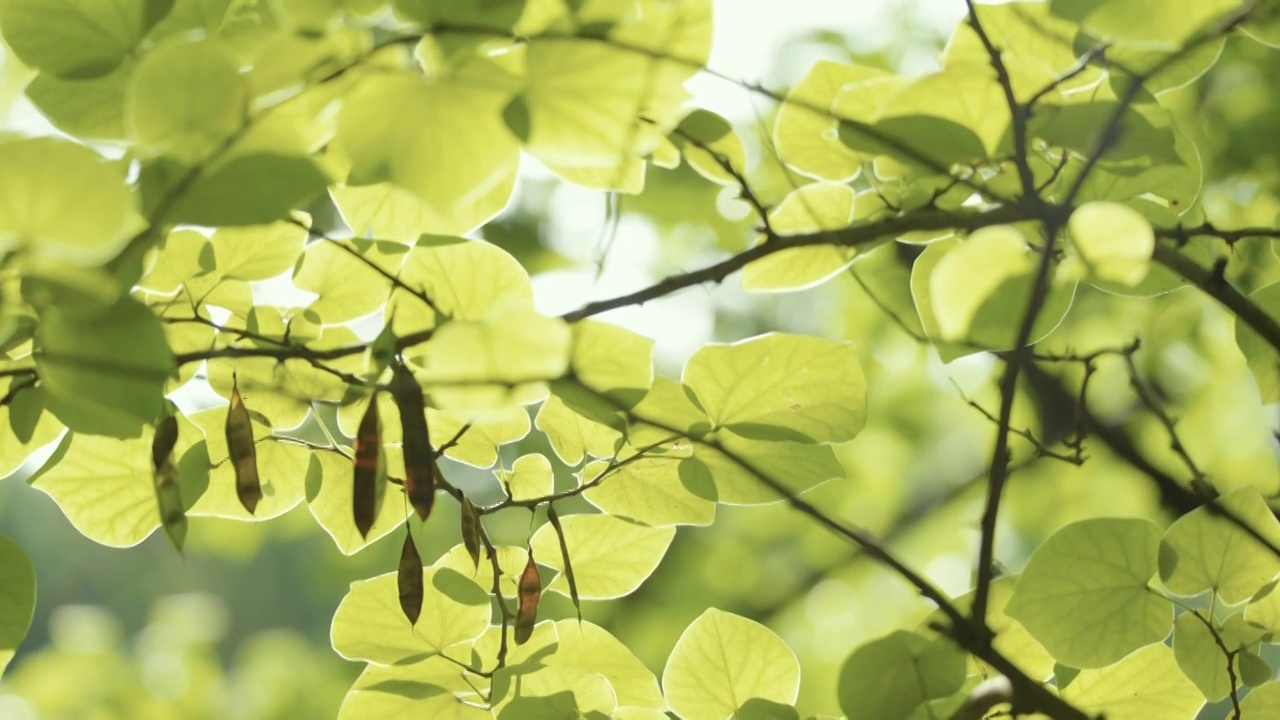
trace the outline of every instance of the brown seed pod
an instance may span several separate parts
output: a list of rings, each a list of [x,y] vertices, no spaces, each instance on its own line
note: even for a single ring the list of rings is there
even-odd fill
[[[477,569],[480,558],[480,544],[481,522],[478,510],[468,497],[464,496],[461,502],[461,534],[464,545]]]
[[[401,418],[405,472],[404,489],[409,501],[420,518],[425,521],[430,513],[435,498],[435,454],[430,442],[422,391],[411,371],[398,361],[392,365],[393,373],[390,388]]]
[[[367,537],[368,533],[374,523],[377,511],[378,483],[382,459],[381,437],[375,392],[371,398],[367,409],[359,426],[355,442],[353,490],[352,502],[354,522],[363,539]]]
[[[178,484],[176,480],[176,471],[172,461],[172,453],[178,437],[178,425],[176,417],[172,415],[166,415],[157,422],[152,448],[153,466],[153,480],[159,516],[165,532],[176,549],[181,553],[187,530],[187,522]]]
[[[157,472],[169,461],[177,441],[179,428],[176,416],[169,414],[157,421],[152,447],[153,470]]]
[[[249,513],[253,514],[262,496],[262,490],[256,460],[256,449],[250,415],[239,392],[236,377],[233,373],[233,384],[226,424],[226,438],[229,456],[236,476],[236,491],[238,499]]]
[[[416,624],[421,612],[424,594],[424,585],[423,566],[407,521],[406,524],[406,536],[399,563],[397,576],[400,605],[404,614],[412,625]]]
[[[517,645],[522,644],[530,638],[537,620],[537,608],[541,593],[541,585],[539,573],[530,548],[526,566],[521,575],[518,586],[518,606],[514,636]]]

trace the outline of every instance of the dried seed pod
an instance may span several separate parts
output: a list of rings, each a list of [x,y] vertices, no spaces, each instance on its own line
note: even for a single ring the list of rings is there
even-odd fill
[[[412,625],[416,624],[421,612],[424,594],[424,586],[423,565],[407,521],[406,523],[406,535],[397,573],[399,600],[403,613]]]
[[[572,568],[569,550],[563,528],[558,514],[555,509],[553,504],[547,503],[548,518],[557,536],[563,560],[565,578],[568,584],[571,599],[577,613],[577,620],[582,621],[579,595],[575,576]]]
[[[378,482],[382,465],[382,452],[380,427],[375,393],[371,398],[367,409],[359,426],[355,441],[353,491],[352,502],[354,522],[363,539],[366,538],[376,518],[378,494]]]
[[[187,522],[178,484],[176,480],[176,471],[172,461],[172,453],[178,438],[178,425],[176,417],[172,415],[166,415],[157,422],[152,448],[154,487],[160,519],[165,532],[176,549],[181,552],[184,544],[187,530]]]
[[[158,472],[164,464],[169,462],[177,441],[179,428],[176,416],[168,414],[157,421],[152,447],[153,471]]]
[[[262,491],[256,459],[256,449],[250,415],[239,392],[236,377],[233,373],[233,385],[228,412],[225,431],[229,456],[236,476],[236,494],[241,503],[249,513],[253,514],[262,496]]]
[[[526,566],[521,575],[518,586],[518,607],[514,634],[516,645],[522,644],[530,638],[537,620],[537,608],[541,593],[541,585],[539,573],[530,548]]]
[[[422,520],[426,520],[433,505],[435,493],[435,454],[430,442],[422,391],[411,371],[401,362],[393,363],[393,376],[389,387],[401,417],[405,472],[404,489],[410,503]]]
[[[461,536],[465,547],[473,561],[474,566],[478,569],[478,565],[480,558],[480,544],[481,522],[478,510],[468,497],[464,496],[461,502]]]

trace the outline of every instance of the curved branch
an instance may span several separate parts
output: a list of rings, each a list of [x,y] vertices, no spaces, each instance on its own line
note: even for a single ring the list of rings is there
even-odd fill
[[[912,231],[952,229],[970,231],[985,227],[1016,222],[1028,219],[1028,212],[1018,207],[1002,207],[984,212],[923,210],[882,220],[855,225],[845,229],[774,238],[700,270],[672,275],[648,287],[628,294],[589,303],[576,310],[563,314],[560,318],[572,323],[607,311],[651,301],[689,287],[705,283],[718,283],[755,260],[790,249],[827,245],[850,247],[867,244],[885,237],[901,235]]]

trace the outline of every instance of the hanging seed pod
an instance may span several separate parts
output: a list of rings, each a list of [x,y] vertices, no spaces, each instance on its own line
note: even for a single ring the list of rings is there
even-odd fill
[[[415,625],[420,615],[424,596],[424,587],[423,566],[407,521],[406,524],[406,536],[399,563],[397,576],[400,605],[404,614],[411,624]]]
[[[157,421],[152,447],[153,470],[158,473],[164,464],[169,463],[178,438],[178,424],[176,416],[168,414]]]
[[[426,520],[433,505],[435,493],[435,455],[429,439],[422,391],[411,371],[398,360],[393,366],[393,376],[389,387],[398,408],[402,425],[404,462],[405,468],[404,489],[410,503],[422,520]]]
[[[538,570],[530,548],[526,566],[521,575],[518,586],[518,606],[514,637],[517,645],[522,644],[530,638],[537,619],[537,608],[541,593],[541,584]]]
[[[178,425],[176,417],[172,415],[166,415],[157,422],[152,448],[153,470],[153,478],[159,515],[164,531],[177,550],[181,552],[184,544],[187,530],[187,522],[178,484],[176,480],[176,471],[172,461],[172,453],[178,438]]]
[[[380,426],[375,393],[371,398],[367,409],[359,426],[355,442],[353,490],[352,502],[354,522],[362,538],[366,538],[376,518],[378,494],[378,483],[382,468],[382,455]]]
[[[236,476],[236,494],[241,503],[249,513],[253,514],[262,494],[256,459],[256,449],[250,415],[239,392],[236,377],[233,373],[233,385],[228,412],[225,431],[229,456]]]
[[[548,518],[557,536],[562,556],[564,568],[564,574],[568,584],[571,599],[576,610],[578,622],[582,621],[580,602],[576,580],[571,563],[569,550],[563,528],[558,514],[555,509],[553,504],[547,503]]]
[[[468,497],[464,496],[461,502],[461,534],[463,543],[471,558],[477,570],[480,558],[480,544],[481,522],[478,510]]]

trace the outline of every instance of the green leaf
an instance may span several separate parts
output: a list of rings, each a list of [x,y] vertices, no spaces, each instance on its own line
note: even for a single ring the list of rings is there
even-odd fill
[[[653,528],[631,523],[609,515],[580,514],[561,517],[561,521],[575,576],[580,598],[589,600],[621,597],[635,591],[655,570],[665,554],[675,534],[674,528]],[[563,571],[559,539],[550,524],[543,524],[531,538],[530,545],[539,563]],[[562,573],[544,589],[568,595],[568,584]]]
[[[482,561],[477,567],[463,544],[457,544],[436,561],[431,567],[452,569],[470,578],[487,592],[493,588],[493,575],[491,563]],[[517,595],[519,577],[527,562],[527,548],[497,545],[496,548],[501,574],[499,586],[504,597],[513,598]],[[492,648],[496,657],[497,644]],[[527,643],[521,647],[527,649],[531,646]]]
[[[746,177],[745,150],[741,139],[728,121],[712,112],[700,109],[696,109],[680,122],[671,139],[679,147],[690,166],[707,179],[723,185],[735,186],[739,184],[738,177]],[[736,173],[737,177],[724,168],[726,164]]]
[[[1157,47],[1175,49],[1198,33],[1212,28],[1215,21],[1223,14],[1240,6],[1239,0],[1177,0],[1171,3],[1160,3],[1149,0],[1092,0],[1085,2],[1062,0],[1050,0],[1050,11],[1055,15],[1078,23],[1102,39],[1109,40],[1113,39],[1142,41]]]
[[[692,390],[714,424],[749,438],[821,443],[851,440],[866,423],[866,382],[853,345],[814,337],[772,333],[729,345],[707,345],[695,353],[684,366],[683,381]]]
[[[838,693],[841,709],[850,717],[874,717],[886,720],[906,720],[919,705],[928,700],[944,697],[959,690],[965,678],[966,655],[949,638],[938,636],[931,639],[905,631],[898,631],[863,645],[847,658],[840,671]]]
[[[586,319],[572,325],[573,341],[569,366],[577,383],[597,393],[603,394],[615,403],[627,408],[633,407],[645,396],[653,382],[652,356],[654,343],[652,339],[615,325]]]
[[[529,110],[530,134],[523,148],[568,181],[589,187],[635,193],[643,187],[644,167],[638,157],[657,144],[666,123],[673,123],[679,106],[687,97],[681,83],[693,70],[684,63],[664,62],[644,54],[611,47],[608,43],[587,43],[576,40],[544,37],[529,42],[526,59],[527,85],[524,95]],[[696,11],[699,2],[670,7],[673,12]],[[639,122],[642,116],[655,121],[653,125]],[[658,57],[672,57],[665,47]],[[655,7],[654,18],[662,17]],[[695,31],[691,25],[682,31]]]
[[[581,484],[593,484],[582,496],[605,513],[655,527],[678,525],[707,526],[715,520],[717,490],[708,472],[681,472],[684,459],[678,456],[656,456],[629,461],[604,475],[610,466],[608,462],[598,461],[588,464],[581,473]]]
[[[343,219],[356,237],[373,237],[408,243],[414,242],[422,235],[447,222],[425,202],[413,194],[391,183],[378,183],[359,187],[347,186],[330,188],[329,192]]]
[[[185,284],[198,277],[214,271],[213,249],[207,238],[197,230],[181,229],[169,232],[160,245],[154,249],[145,265],[147,268],[138,283],[144,290],[167,295],[177,293]]]
[[[611,699],[615,697],[617,705],[639,710],[666,709],[666,703],[655,676],[624,644],[601,628],[587,621],[564,620],[539,624],[532,639],[509,654],[508,668],[495,674],[493,688],[496,708],[501,716],[504,712],[521,717],[507,708],[516,694],[544,698],[546,693],[564,689],[564,681],[573,682],[583,674],[593,674],[605,679],[612,688]],[[497,649],[495,627],[472,649],[490,663]],[[631,712],[610,712],[606,717],[615,718],[631,717]]]
[[[21,60],[28,65],[61,77],[76,78],[97,77],[109,73],[123,62],[152,27],[168,13],[174,0],[123,0],[103,3],[99,0],[4,0],[0,5],[0,23],[6,43]]]
[[[1244,649],[1261,641],[1270,641],[1271,634],[1267,628],[1250,620],[1246,620],[1245,613],[1240,612],[1228,616],[1221,624],[1219,634],[1229,650],[1237,650]],[[1254,606],[1249,604],[1246,610]]]
[[[1280,573],[1280,558],[1231,520],[1217,515],[1209,507],[1201,507],[1177,520],[1166,533],[1160,549],[1160,575],[1167,588],[1174,593],[1190,596],[1213,588],[1227,604],[1235,604],[1247,599]],[[1280,525],[1255,488],[1245,486],[1217,499],[1220,506],[1273,544],[1280,544]]]
[[[1213,632],[1195,612],[1184,612],[1174,621],[1173,648],[1178,665],[1187,678],[1193,682],[1205,698],[1211,702],[1216,702],[1226,697],[1232,689],[1231,679],[1228,673],[1228,658],[1216,642]]]
[[[733,714],[751,700],[760,699],[791,705],[796,702],[800,681],[800,666],[794,654],[775,633],[755,621],[710,607],[691,623],[676,642],[664,670],[662,684],[670,709],[687,720],[720,720]]]
[[[789,249],[766,256],[744,267],[742,283],[745,290],[758,292],[798,290],[815,286],[837,275],[849,265],[857,254],[857,248],[829,245]],[[843,184],[814,183],[800,187],[787,195],[769,214],[770,222],[775,231],[784,234],[797,234],[828,230],[838,230],[852,225],[858,210],[857,195],[853,189]]]
[[[1280,355],[1260,336],[1245,323],[1238,321],[1234,324],[1236,341],[1245,357],[1250,371],[1254,377],[1261,395],[1261,401],[1265,404],[1280,402]],[[1273,283],[1251,293],[1248,298],[1273,318],[1280,317],[1280,283]]]
[[[694,457],[681,463],[679,471],[683,484],[702,493],[707,475],[714,481],[717,502],[733,505],[766,504],[783,501],[785,497],[760,480],[756,472],[784,488],[788,496],[797,495],[828,480],[845,477],[846,473],[830,446],[785,441],[767,442],[744,438],[727,431],[720,431],[716,436],[721,449],[700,443],[694,444]],[[731,453],[748,465],[743,466],[723,451]]]
[[[1252,651],[1241,651],[1237,657],[1238,667],[1238,674],[1243,684],[1252,687],[1257,687],[1269,682],[1274,678],[1274,672],[1267,662]]]
[[[970,164],[982,160],[987,154],[982,141],[973,131],[950,120],[923,114],[915,114],[883,119],[872,125],[850,121],[841,121],[837,137],[849,148],[870,155],[887,155],[912,167],[935,173],[947,170],[954,164]],[[837,113],[841,108],[837,102]]]
[[[1029,676],[1037,680],[1046,680],[1053,675],[1059,675],[1055,670],[1055,660],[1035,638],[1019,623],[1006,613],[1006,608],[1018,581],[1017,577],[1005,576],[992,581],[989,592],[986,623],[995,635],[993,645],[1002,656],[1014,663]],[[975,593],[971,592],[954,600],[953,604],[964,613],[970,610]],[[938,609],[921,624],[921,633],[934,622],[947,623],[945,616]],[[984,668],[986,663],[975,659]]]
[[[302,252],[307,231],[294,225],[280,222],[268,225],[220,228],[209,241],[216,259],[216,269],[225,277],[247,281],[266,280],[277,276],[293,268]]]
[[[0,535],[0,588],[5,588],[0,594],[0,677],[14,656],[16,649],[28,631],[33,615],[36,598],[36,575],[30,560],[19,546],[7,537]]]
[[[947,362],[983,349],[1000,350],[1010,349],[1015,345],[1035,273],[1026,271],[1005,278],[999,285],[990,286],[986,266],[978,267],[980,278],[962,278],[960,271],[978,265],[976,253],[968,254],[944,273],[945,293],[936,288],[936,269],[951,253],[963,248],[966,243],[952,239],[930,243],[912,265],[911,290],[921,323],[942,359]],[[1072,303],[1075,293],[1075,282],[1054,283],[1033,327],[1029,342],[1038,342],[1058,327]],[[958,302],[959,307],[945,311],[955,324],[974,304],[975,288],[986,294],[969,319],[967,335],[955,341],[946,341],[937,313],[937,308]],[[1007,239],[984,241],[1004,248],[994,260],[1004,261],[995,268],[997,272],[1010,272],[1009,264],[1023,265],[1015,249]],[[995,233],[1004,235],[1006,228],[993,229]]]
[[[907,80],[877,68],[837,63],[830,60],[819,60],[789,92],[778,110],[773,130],[773,139],[778,155],[786,165],[807,176],[837,182],[845,182],[856,177],[862,163],[862,157],[835,138],[838,122],[837,117],[820,111],[830,109],[843,88],[849,88],[848,98],[864,98],[872,107]],[[843,116],[848,119],[867,119],[871,113],[858,113],[855,108],[846,108],[850,113]]]
[[[409,250],[398,275],[404,285],[426,295],[435,307],[429,307],[419,298],[399,288],[393,289],[388,309],[394,327],[400,333],[415,332],[437,325],[439,314],[455,320],[481,321],[500,311],[510,309],[532,309],[533,295],[528,273],[514,257],[494,244],[457,237],[423,235]]]
[[[1244,718],[1263,718],[1272,717],[1280,711],[1280,682],[1270,682],[1256,688],[1241,700],[1240,707]]]
[[[1205,702],[1193,683],[1184,676],[1178,667],[1172,650],[1164,644],[1153,644],[1137,650],[1119,662],[1102,668],[1083,670],[1061,693],[1064,699],[1091,716],[1104,714],[1111,720],[1192,720]]]
[[[710,431],[710,422],[704,410],[695,404],[693,393],[687,386],[660,376],[655,376],[650,390],[632,411],[636,423],[627,428],[629,440],[634,444],[642,445],[671,437],[672,431],[694,438],[702,437]],[[662,424],[664,428],[643,423]]]
[[[475,704],[480,700],[467,678],[458,667],[442,657],[430,657],[416,662],[386,666],[371,664],[366,667],[344,699],[338,714],[339,720],[357,720],[373,717],[389,720],[406,720],[427,716],[441,720],[484,720],[493,718],[492,712]]]
[[[1069,42],[1078,31],[1077,24],[1050,15],[1048,2],[1014,2],[998,4],[976,4],[974,10],[987,37],[1001,52],[1017,98],[1024,102],[1049,84],[1050,79],[1064,77],[1076,64],[1081,52]],[[944,51],[943,63],[946,67],[956,63],[989,62],[989,54],[981,39],[968,22],[958,22]],[[1102,77],[1103,71],[1095,67],[1087,67],[1079,74],[1061,82],[1059,89],[1065,91],[1093,85]]]
[[[570,667],[601,674],[612,684],[619,706],[665,709],[666,703],[656,677],[635,655],[626,645],[604,629],[588,621],[561,620],[554,623],[558,641],[554,652],[541,661],[550,666]]]
[[[95,542],[113,547],[130,547],[141,542],[161,525],[152,478],[150,439],[125,440],[87,435],[72,434],[60,458],[32,482],[33,486],[51,497],[78,532]]]
[[[541,315],[531,310],[514,309],[496,314],[485,322],[450,322],[441,327],[426,346],[425,370],[417,373],[420,382],[427,387],[438,407],[461,411],[480,411],[508,405],[512,401],[533,401],[544,395],[544,383],[563,375],[567,370],[570,346],[570,330],[563,321]]]
[[[181,161],[196,162],[208,157],[244,125],[248,110],[249,90],[233,56],[220,45],[208,40],[190,43],[168,42],[144,55],[133,72],[125,102],[126,124],[141,145],[156,154],[164,154]]]
[[[517,458],[508,472],[500,470],[496,474],[505,486],[511,499],[515,501],[525,501],[549,496],[554,491],[554,476],[550,461],[545,455],[534,453]]]
[[[472,420],[470,426],[457,442],[444,453],[446,457],[475,467],[490,468],[496,462],[499,448],[503,445],[522,440],[531,430],[528,412],[521,406],[511,406],[506,408],[484,413],[483,417]],[[455,414],[428,408],[428,422],[433,438],[438,438],[435,442],[444,443],[456,436],[467,422],[463,417]]]
[[[425,26],[437,24],[479,24],[492,29],[511,29],[519,18],[527,0],[484,0],[477,2],[470,0],[395,0],[394,4],[397,11],[406,17]]]
[[[135,224],[136,210],[119,167],[111,164],[88,148],[58,138],[31,138],[0,143],[0,251],[28,251],[36,255],[80,266],[97,265],[112,257],[124,247]]]
[[[293,274],[293,285],[319,296],[308,306],[308,312],[327,324],[345,322],[370,313],[384,306],[390,297],[392,285],[383,273],[394,277],[406,258],[405,248],[396,242],[356,240],[331,242],[327,240],[319,240],[307,246]]]
[[[53,441],[61,434],[63,427],[50,412],[41,412],[34,426],[30,430],[29,437],[22,439],[17,431],[9,432],[15,422],[24,422],[14,418],[15,408],[11,405],[0,407],[0,479],[11,474],[26,461],[33,452]],[[3,377],[0,381],[0,395],[10,392],[14,382],[21,381]],[[27,395],[30,391],[23,391],[19,396]]]
[[[39,73],[25,89],[25,94],[35,107],[57,128],[71,135],[87,139],[118,140],[128,137],[124,116],[125,98],[129,80],[133,71],[133,63],[126,62],[103,77],[87,79],[64,79],[49,73]]]
[[[36,365],[46,392],[48,409],[71,430],[115,437],[136,437],[141,433],[142,425],[154,419],[160,412],[166,380],[174,370],[174,363],[161,324],[151,311],[131,297],[124,297],[102,315],[85,318],[53,307],[42,313],[37,339]]]
[[[981,229],[938,260],[931,277],[932,307],[942,339],[953,341],[962,339],[968,335],[973,321],[980,309],[1006,281],[1031,275],[1036,265],[1035,257],[1020,232],[1006,225]]]
[[[1157,567],[1161,531],[1154,523],[1141,519],[1097,518],[1072,523],[1055,532],[1031,556],[1005,611],[1022,624],[1058,661],[1079,668],[1097,668],[1113,663],[1136,649],[1165,639],[1173,624],[1172,604],[1147,586]]]
[[[612,457],[623,435],[619,430],[599,423],[569,408],[560,396],[553,393],[543,403],[538,412],[535,422],[540,431],[545,434],[557,456],[567,465],[576,466],[589,454],[595,457]]]
[[[515,686],[516,694],[507,698],[497,711],[496,717],[506,720],[557,720],[561,718],[609,718],[618,703],[608,679],[594,672],[547,666],[534,672],[520,675]],[[510,671],[502,670],[495,675],[495,686],[501,682]]]
[[[388,665],[424,655],[440,653],[446,646],[478,638],[488,625],[490,614],[489,596],[474,581],[454,570],[446,568],[427,568],[424,572],[424,600],[418,624],[410,628],[399,605],[395,572],[353,583],[334,615],[331,638],[334,649],[345,658]]]
[[[8,409],[8,424],[19,444],[25,445],[30,443],[44,413],[45,393],[42,387],[36,385],[25,388],[12,395]]]
[[[1088,273],[1104,281],[1114,282],[1129,287],[1137,286],[1146,276],[1155,244],[1154,232],[1150,223],[1138,212],[1124,205],[1112,202],[1089,202],[1078,207],[1067,221],[1073,244]]]
[[[296,357],[281,363],[270,357],[220,358],[209,360],[207,372],[210,385],[219,395],[229,398],[235,375],[247,406],[267,418],[275,428],[294,428],[304,421],[314,402],[340,403],[348,391],[347,382],[328,371],[317,368],[305,359]],[[315,339],[307,338],[306,322],[295,317],[289,323],[293,331],[290,337],[295,342],[305,341],[308,348],[318,351],[349,347],[357,344],[360,340],[347,326],[326,326]],[[284,331],[283,319],[275,309],[262,306],[254,308],[250,316],[249,328],[273,337],[273,331],[262,329],[269,323],[279,323],[279,333]],[[357,374],[364,370],[361,354],[353,354],[324,362],[328,369]],[[278,344],[270,342],[245,341],[236,343],[240,347],[262,347],[279,348]],[[253,320],[260,320],[256,329]]]
[[[209,226],[263,225],[286,217],[290,210],[301,206],[324,190],[329,179],[310,158],[267,153],[253,153],[236,156],[200,174],[185,192],[181,193],[172,209],[164,218],[170,221]],[[172,186],[166,186],[163,192],[168,192]]]
[[[506,126],[517,139],[523,143],[528,141],[530,134],[530,116],[528,106],[522,96],[517,95],[507,104],[502,113],[503,121]]]
[[[924,150],[925,155],[942,159],[944,167],[963,158],[981,158],[994,152],[1010,124],[1006,101],[988,57],[971,61],[954,60],[940,71],[916,78],[893,94],[878,111],[876,130],[892,130],[897,128],[897,121],[911,119],[910,127],[935,129],[944,135],[935,138],[921,132],[897,134],[909,148]],[[897,150],[884,153],[914,165],[918,162]],[[944,149],[938,141],[944,139],[957,141],[958,148]],[[930,118],[945,120],[946,124],[927,122]],[[1044,81],[1053,79],[1046,74]],[[838,98],[837,108],[843,103]]]
[[[311,514],[330,536],[344,555],[351,555],[367,547],[402,525],[406,521],[401,493],[397,489],[387,488],[367,536],[362,537],[353,520],[352,493],[353,465],[350,460],[335,453],[316,452],[311,455],[306,467],[306,496]],[[270,442],[259,445],[260,451]]]
[[[1120,106],[1113,99],[1091,102],[1059,105],[1041,104],[1028,123],[1027,133],[1031,137],[1037,137],[1052,145],[1062,147],[1088,157],[1097,149],[1099,140],[1109,126],[1113,115]],[[1150,118],[1138,107],[1130,107],[1123,113],[1116,140],[1107,145],[1103,158],[1112,161],[1144,160],[1150,163],[1163,163],[1176,164],[1181,161],[1175,149],[1176,141],[1166,111],[1159,109],[1151,112]],[[1006,136],[1006,146],[1011,136]]]
[[[505,206],[513,188],[519,160],[518,146],[500,116],[514,81],[495,63],[477,59],[470,68],[451,78],[430,82],[418,75],[383,73],[363,78],[345,100],[339,117],[337,142],[351,159],[351,185],[365,185],[387,181],[416,195],[427,207],[434,225],[421,231],[453,235],[469,232],[498,213]]]

